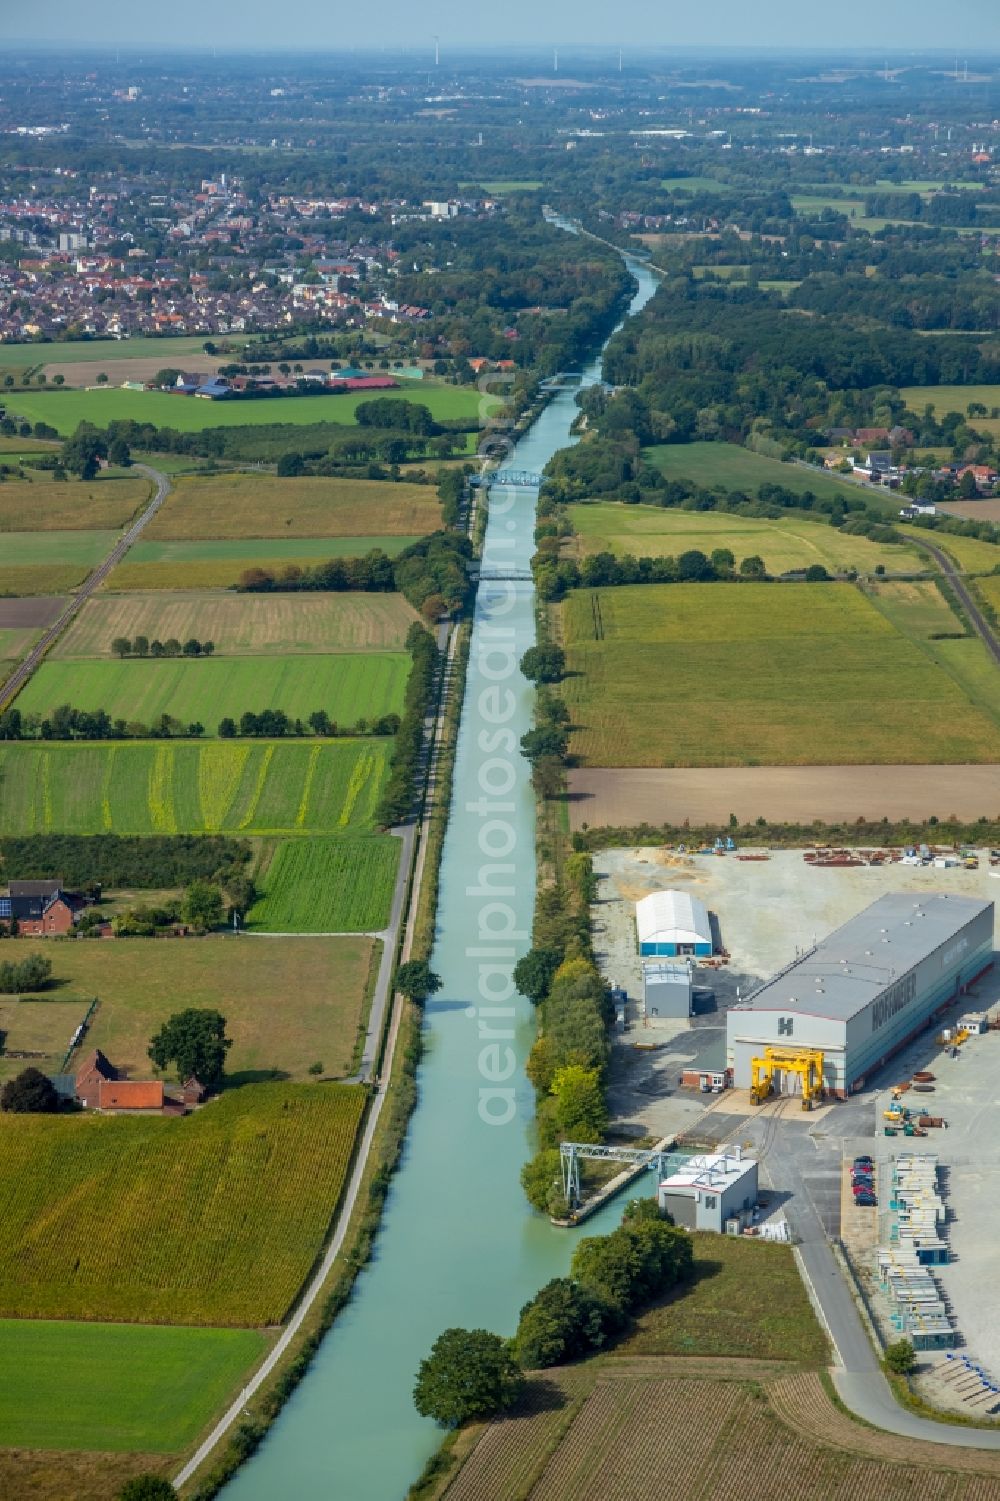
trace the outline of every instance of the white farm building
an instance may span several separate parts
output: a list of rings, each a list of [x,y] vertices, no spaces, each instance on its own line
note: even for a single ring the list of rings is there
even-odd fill
[[[712,929],[708,911],[701,901],[687,893],[671,890],[653,892],[636,903],[636,920],[641,956],[683,957],[688,956],[711,956],[713,949]]]

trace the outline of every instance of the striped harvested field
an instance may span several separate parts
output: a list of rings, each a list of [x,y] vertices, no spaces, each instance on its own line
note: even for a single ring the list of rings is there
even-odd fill
[[[395,535],[420,536],[440,526],[440,503],[434,486],[402,482],[307,477],[287,479],[265,474],[240,472],[181,478],[144,535],[148,541],[241,538],[294,538]]]
[[[216,653],[229,655],[297,655],[341,652],[402,650],[409,627],[418,616],[400,594],[340,593],[239,594],[191,590],[128,594],[100,593],[90,599],[54,651],[53,658],[110,658],[112,641],[144,635],[149,639],[213,640]]]

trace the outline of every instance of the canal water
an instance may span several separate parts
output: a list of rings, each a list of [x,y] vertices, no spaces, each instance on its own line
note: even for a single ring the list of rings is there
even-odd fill
[[[426,1009],[426,1051],[419,1070],[419,1096],[372,1258],[303,1380],[259,1450],[225,1490],[226,1501],[399,1501],[441,1439],[440,1431],[413,1409],[412,1389],[417,1366],[444,1328],[463,1325],[512,1334],[521,1307],[548,1278],[566,1273],[578,1235],[610,1229],[620,1216],[621,1203],[608,1205],[580,1231],[558,1230],[528,1208],[519,1183],[520,1168],[532,1151],[533,1092],[523,1070],[534,1033],[530,1004],[510,991],[510,963],[529,947],[535,886],[534,807],[528,767],[517,744],[531,723],[533,691],[515,666],[535,638],[532,584],[487,579],[479,587],[455,769],[452,808],[442,857],[437,938],[431,963],[444,985]],[[525,572],[534,549],[536,490],[492,489],[482,573]],[[573,441],[574,392],[556,395],[512,452],[505,467],[539,474],[553,453]],[[627,258],[638,287],[629,311],[637,312],[656,290],[657,279],[644,265]],[[585,384],[600,379],[600,355],[584,371]]]

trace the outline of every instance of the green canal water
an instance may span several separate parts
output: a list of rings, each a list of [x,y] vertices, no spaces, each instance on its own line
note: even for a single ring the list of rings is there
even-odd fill
[[[623,1205],[611,1204],[579,1231],[558,1230],[528,1208],[519,1184],[519,1170],[532,1149],[533,1093],[523,1071],[534,1033],[530,1004],[511,991],[510,969],[530,943],[535,884],[534,811],[528,770],[517,743],[531,723],[532,691],[515,666],[534,639],[533,587],[525,582],[490,583],[486,577],[479,587],[457,752],[451,816],[443,849],[437,934],[432,963],[444,986],[426,1009],[426,1052],[419,1071],[419,1096],[372,1259],[357,1281],[353,1298],[325,1339],[307,1375],[258,1451],[225,1490],[226,1501],[305,1501],[399,1501],[441,1439],[440,1430],[416,1414],[411,1395],[416,1367],[442,1329],[457,1325],[512,1333],[522,1304],[548,1279],[566,1272],[578,1234],[611,1229]],[[534,548],[535,490],[492,489],[482,573],[526,570]],[[540,473],[553,452],[573,441],[574,392],[555,397],[510,455],[506,468]],[[658,280],[641,262],[628,261],[638,285],[630,315],[651,298]],[[585,384],[601,378],[599,355],[584,371]]]

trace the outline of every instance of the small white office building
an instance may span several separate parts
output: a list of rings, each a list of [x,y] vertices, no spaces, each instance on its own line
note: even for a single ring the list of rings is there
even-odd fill
[[[728,1221],[735,1220],[742,1226],[750,1223],[758,1195],[758,1160],[743,1155],[739,1146],[722,1146],[718,1153],[694,1156],[681,1168],[659,1184],[658,1200],[661,1211],[669,1213],[675,1224],[687,1229],[723,1233]]]

